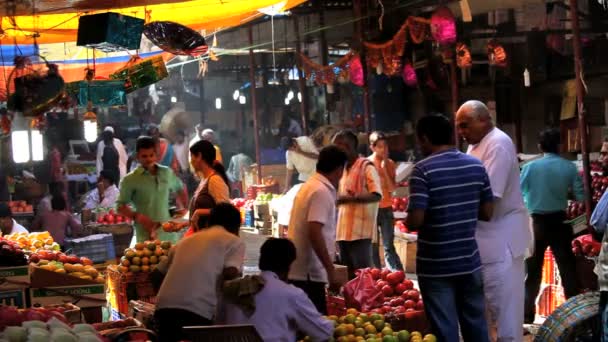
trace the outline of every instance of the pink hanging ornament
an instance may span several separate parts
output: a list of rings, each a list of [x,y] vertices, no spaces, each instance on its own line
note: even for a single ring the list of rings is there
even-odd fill
[[[430,20],[431,22],[431,32],[434,39],[441,45],[449,45],[455,43],[457,38],[455,19],[451,11],[446,7],[441,6],[433,14]]]
[[[361,61],[358,55],[357,57],[353,58],[350,64],[349,69],[350,81],[354,84],[358,86],[363,86],[364,84],[364,78]]]
[[[402,72],[402,77],[404,81],[405,84],[410,87],[414,87],[417,86],[418,80],[417,81],[417,76],[415,70],[409,62],[404,65]]]

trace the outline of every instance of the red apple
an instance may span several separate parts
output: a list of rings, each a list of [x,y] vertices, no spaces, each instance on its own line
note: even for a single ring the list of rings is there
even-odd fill
[[[60,255],[57,260],[60,262],[65,263],[69,263],[69,259],[70,260],[66,255]]]
[[[373,279],[376,280],[380,279],[380,275],[381,271],[379,269],[375,268],[374,268],[370,270],[370,273]]]
[[[393,309],[389,306],[383,306],[382,308],[382,312],[385,314],[391,312],[392,310]]]
[[[420,311],[424,310],[424,304],[422,300],[419,300],[416,304],[415,309]]]
[[[72,254],[67,257],[68,263],[75,264],[79,263],[80,262],[80,258],[77,256]]]
[[[402,306],[399,306],[395,308],[394,307],[393,312],[396,314],[401,314],[405,313],[406,308]]]
[[[404,279],[402,283],[406,288],[406,290],[410,290],[414,288],[414,284],[412,280],[408,279]]]
[[[420,299],[420,295],[418,291],[414,289],[415,290],[410,290],[407,292],[408,298],[414,301],[418,301]]]
[[[382,287],[382,291],[384,295],[388,297],[392,295],[393,295],[393,290],[391,286],[387,285],[386,285]]]
[[[406,308],[406,312],[412,312],[416,310],[412,308],[408,308],[407,310]]]
[[[400,295],[408,289],[404,283],[399,283],[401,284],[397,284],[394,288],[395,293]]]
[[[381,279],[386,281],[387,280],[387,276],[392,272],[388,269],[383,269],[380,274],[381,275]]]
[[[392,307],[402,306],[404,304],[405,300],[403,298],[399,297],[393,297],[395,298],[391,299],[390,303]]]
[[[412,300],[406,300],[403,305],[406,309],[411,308],[415,308],[416,304],[417,303]]]

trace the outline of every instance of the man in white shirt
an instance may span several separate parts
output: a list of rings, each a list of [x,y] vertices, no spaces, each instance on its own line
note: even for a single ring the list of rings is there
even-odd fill
[[[522,341],[523,335],[524,305],[525,290],[524,283],[525,278],[524,255],[532,237],[529,228],[529,217],[524,205],[520,188],[519,167],[515,147],[510,137],[495,127],[487,107],[481,101],[468,101],[461,106],[456,115],[457,133],[469,143],[468,154],[481,160],[487,171],[495,199],[493,219],[489,222],[479,222],[476,234],[482,265],[484,288],[489,316],[489,323],[491,334],[496,333],[495,341]]]
[[[171,249],[168,259],[161,261],[152,275],[153,279],[164,276],[158,295],[155,317],[159,327],[159,340],[164,341],[180,341],[185,339],[180,330],[185,326],[211,325],[215,317],[218,296],[217,289],[219,282],[236,278],[242,271],[245,251],[245,246],[243,242],[238,236],[241,220],[239,211],[233,206],[227,203],[220,203],[211,212],[209,220],[210,227],[183,239]]]
[[[189,171],[189,146],[186,140],[185,133],[182,131],[178,131],[175,140],[172,145],[173,146],[173,150],[177,160],[180,167],[180,171],[184,173]]]
[[[282,142],[283,148],[286,149],[286,165],[287,171],[284,192],[288,192],[292,185],[292,179],[295,171],[298,173],[298,181],[305,182],[315,173],[315,168],[318,156],[318,151],[311,139],[307,136],[302,136],[297,138],[285,138]]]
[[[17,233],[28,233],[27,229],[26,229],[15,221],[12,216],[12,212],[10,208],[6,203],[0,203],[0,236],[2,236]]]
[[[253,312],[248,308],[238,304],[242,297],[242,289],[248,288],[247,279],[239,280],[245,284],[230,298],[225,297],[219,316],[219,323],[232,325],[249,324],[254,325],[264,342],[272,342],[295,341],[298,331],[304,334],[314,341],[327,341],[333,334],[333,323],[322,317],[306,294],[300,289],[287,283],[287,276],[291,265],[296,258],[296,247],[289,239],[275,239],[271,238],[264,243],[260,250],[259,267],[261,271],[259,282],[263,282],[262,289],[253,295],[253,301],[255,305]]]
[[[109,126],[104,128],[104,133],[101,135],[108,135],[111,140],[117,152],[119,157],[118,161],[119,175],[120,179],[124,178],[127,173],[127,166],[128,156],[126,150],[124,146],[120,140],[114,137],[115,132],[113,127]],[[105,169],[103,163],[102,159],[104,150],[106,145],[103,139],[98,143],[97,150],[97,157],[96,161],[97,171],[97,175],[99,175],[101,171]]]
[[[98,207],[105,208],[113,208],[120,193],[115,180],[113,173],[103,169],[100,174],[97,181],[97,187],[88,194],[85,201],[84,209],[92,210]]]
[[[298,251],[296,259],[291,268],[289,279],[294,285],[302,289],[310,298],[319,312],[326,313],[325,285],[329,284],[332,289],[336,288],[333,261],[335,254],[336,228],[336,191],[347,160],[346,154],[336,146],[329,146],[321,150],[316,168],[317,172],[301,187],[294,200],[288,231],[288,236],[294,243]]]

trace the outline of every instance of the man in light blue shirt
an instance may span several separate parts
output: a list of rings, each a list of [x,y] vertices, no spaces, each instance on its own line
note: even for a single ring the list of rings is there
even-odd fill
[[[578,293],[575,269],[576,261],[571,249],[571,241],[573,237],[571,226],[565,223],[568,198],[571,191],[577,200],[582,201],[584,194],[582,183],[576,167],[572,162],[559,156],[560,134],[559,130],[549,129],[540,133],[539,140],[539,147],[545,156],[525,165],[521,172],[521,188],[526,206],[532,216],[534,229],[535,241],[534,255],[526,260],[528,274],[526,280],[525,319],[525,323],[533,323],[535,315],[535,300],[540,288],[545,249],[550,247],[558,265],[566,298],[570,298]]]

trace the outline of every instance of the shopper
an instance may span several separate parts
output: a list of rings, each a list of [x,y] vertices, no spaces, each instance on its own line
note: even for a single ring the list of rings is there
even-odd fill
[[[121,141],[115,137],[115,132],[113,127],[107,125],[102,133],[102,139],[97,146],[97,176],[104,170],[111,170],[117,173],[114,179],[122,179],[127,173],[127,166],[128,156],[125,148]]]
[[[394,219],[392,207],[392,193],[396,187],[395,179],[396,177],[396,165],[394,161],[389,158],[389,149],[386,135],[381,132],[373,132],[369,138],[370,147],[373,153],[368,158],[375,166],[380,177],[382,189],[382,199],[379,205],[377,224],[382,241],[386,266],[392,270],[403,270],[402,264],[394,246]],[[379,257],[378,243],[373,243],[373,259],[376,267],[381,268]]]
[[[185,139],[185,133],[182,131],[178,131],[175,136],[175,140],[173,143],[173,151],[175,155],[178,162],[179,168],[182,175],[189,172],[189,147],[188,143]]]
[[[495,126],[488,109],[481,101],[468,101],[461,106],[457,113],[456,124],[459,136],[463,137],[469,145],[467,153],[481,160],[488,173],[495,201],[494,214],[490,222],[480,222],[476,232],[482,263],[482,269],[486,302],[490,315],[489,325],[492,337],[496,328],[497,341],[521,341],[523,337],[524,299],[525,295],[524,280],[525,276],[524,255],[532,239],[529,227],[529,217],[524,205],[520,188],[519,166],[515,147],[509,136]]]
[[[601,316],[601,324],[602,330],[601,337],[601,341],[604,342],[608,341],[608,234],[606,234],[606,230],[608,227],[608,191],[603,194],[591,216],[590,223],[594,228],[596,237],[601,241],[601,250],[593,272],[598,276],[598,285],[600,293],[599,306],[599,312]]]
[[[191,164],[201,181],[193,196],[189,206],[190,219],[191,223],[190,230],[185,234],[189,235],[199,230],[208,226],[208,218],[213,207],[220,203],[230,201],[229,182],[223,166],[216,159],[216,151],[213,145],[204,139],[196,143],[190,148]]]
[[[294,243],[298,252],[297,257],[291,268],[289,278],[292,283],[304,291],[315,305],[318,311],[323,313],[327,313],[325,291],[327,283],[333,289],[339,289],[335,282],[334,266],[336,231],[336,189],[342,176],[347,157],[341,149],[335,146],[328,146],[321,151],[317,165],[317,172],[305,183],[301,187],[297,193],[291,211],[288,232],[288,236]]]
[[[235,283],[234,291],[227,291],[231,284],[225,285],[224,304],[219,311],[219,324],[238,325],[242,324],[253,325],[264,341],[269,342],[296,341],[296,334],[301,333],[307,336],[313,341],[327,341],[332,336],[334,328],[332,322],[322,317],[306,294],[301,289],[288,284],[287,279],[290,267],[296,258],[296,247],[289,239],[270,239],[265,241],[260,250],[259,267],[261,271],[260,280],[256,278],[246,278],[228,283]],[[244,293],[249,290],[251,281],[257,282],[258,289],[244,299]],[[244,303],[254,303],[251,306]]]
[[[210,227],[181,240],[176,246],[171,249],[167,262],[161,262],[157,267],[153,277],[164,276],[157,298],[156,311],[154,316],[158,326],[159,340],[165,342],[186,340],[181,330],[185,326],[195,326],[212,325],[216,310],[218,294],[217,289],[222,280],[230,280],[239,276],[242,271],[245,251],[245,245],[238,236],[241,220],[239,211],[233,206],[227,203],[220,203],[212,210],[209,221]]]
[[[187,196],[181,181],[172,170],[164,166],[157,164],[156,146],[154,138],[147,136],[137,138],[136,147],[137,158],[140,166],[126,176],[120,184],[120,193],[117,203],[120,214],[132,218],[135,223],[135,235],[137,243],[152,239],[168,240],[174,242],[180,238],[179,234],[166,232],[158,226],[171,218],[169,211],[169,197],[171,193],[176,194],[178,206],[184,207],[187,202]],[[133,209],[128,205],[134,205]]]
[[[161,134],[158,125],[150,125],[147,134],[154,139],[156,148],[157,162],[161,165],[171,168],[176,175],[179,174],[180,169],[178,161],[173,150],[171,142],[164,138]]]
[[[57,242],[63,249],[66,237],[76,237],[80,235],[82,231],[82,226],[67,209],[67,205],[65,199],[62,195],[57,195],[52,197],[51,204],[52,210],[46,213],[41,216],[37,216],[32,224],[31,229],[33,231],[40,231],[45,230],[49,232],[55,242]]]
[[[297,180],[302,183],[307,181],[315,172],[315,168],[318,156],[318,151],[310,138],[306,136],[296,138],[283,137],[282,141],[282,148],[286,150],[286,166],[287,170],[285,183],[284,194],[290,189],[293,184],[294,174],[298,174]]]
[[[18,233],[28,233],[27,229],[21,225],[16,222],[13,218],[12,212],[9,206],[5,202],[0,202],[0,236]]]
[[[381,182],[377,171],[373,164],[368,159],[359,157],[357,151],[358,141],[357,137],[353,132],[345,130],[337,133],[332,141],[345,152],[348,158],[346,169],[340,182],[337,203],[339,208],[337,226],[337,238],[341,260],[348,268],[349,277],[354,278],[355,270],[372,266],[372,239],[377,238],[377,227],[378,205],[382,196]]]
[[[545,251],[548,246],[554,255],[558,266],[566,298],[570,298],[578,293],[576,271],[576,260],[571,248],[573,234],[571,226],[564,223],[566,219],[566,209],[568,205],[568,195],[571,190],[579,202],[584,200],[584,192],[582,182],[575,165],[570,161],[559,156],[560,136],[559,130],[551,129],[540,132],[539,147],[544,154],[542,158],[530,162],[524,166],[521,172],[521,188],[527,209],[532,214],[535,241],[534,254],[525,261],[527,269],[525,311],[524,322],[530,324],[534,322],[535,316],[535,301],[540,289]]]
[[[88,194],[85,200],[85,204],[83,209],[91,210],[99,207],[104,208],[114,208],[120,192],[116,184],[115,173],[108,170],[104,170],[100,172],[97,181],[97,187]]]
[[[493,198],[488,177],[483,165],[476,159],[460,152],[453,146],[453,128],[449,120],[443,115],[430,115],[419,120],[416,129],[417,136],[422,152],[429,157],[416,164],[410,178],[410,199],[408,211],[407,225],[419,231],[418,247],[416,256],[418,281],[424,302],[425,310],[438,341],[459,341],[459,322],[464,341],[490,342],[486,320],[480,255],[475,235],[478,219],[487,221],[492,217]]]

